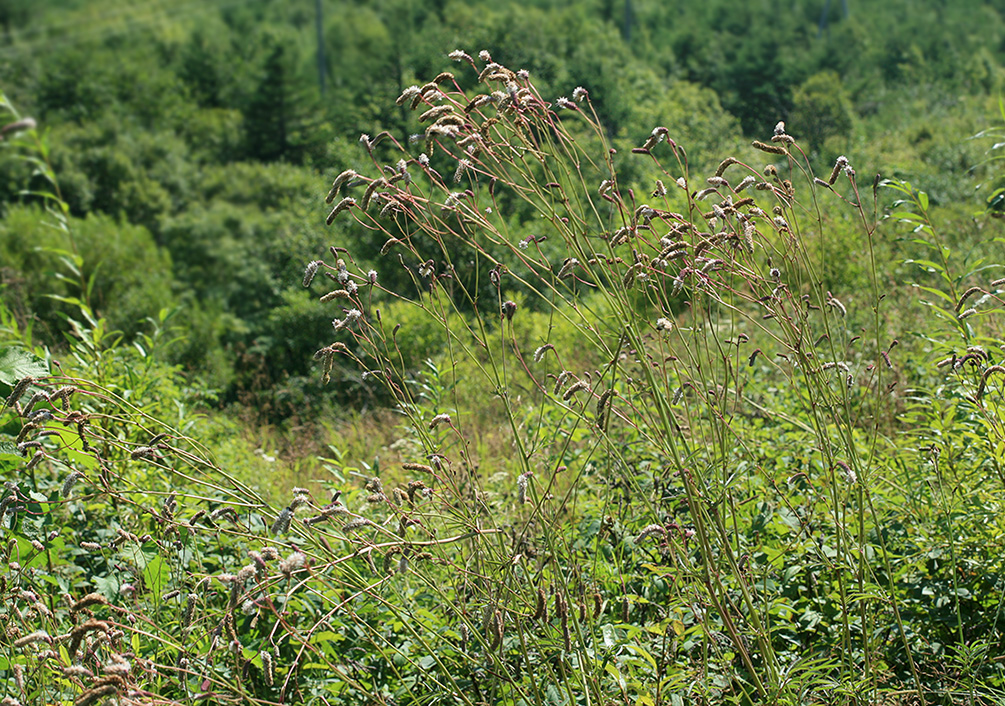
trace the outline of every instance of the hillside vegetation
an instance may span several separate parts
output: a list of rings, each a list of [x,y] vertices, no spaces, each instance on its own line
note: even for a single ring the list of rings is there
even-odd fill
[[[991,704],[1005,701],[1002,540],[1005,481],[1002,188],[1004,6],[994,2],[701,3],[625,2],[321,2],[236,2],[28,3],[0,4],[0,395],[0,596],[3,703],[683,704]]]

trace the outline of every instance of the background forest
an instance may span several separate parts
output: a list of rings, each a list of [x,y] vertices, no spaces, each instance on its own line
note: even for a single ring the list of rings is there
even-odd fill
[[[1005,139],[1005,2],[921,0],[666,1],[234,0],[121,2],[0,0],[0,330],[2,583],[8,631],[0,640],[4,703],[500,703],[1005,703],[1002,552],[1005,437],[1001,420],[1004,180],[997,159]],[[457,133],[482,114],[478,150],[461,151]]]

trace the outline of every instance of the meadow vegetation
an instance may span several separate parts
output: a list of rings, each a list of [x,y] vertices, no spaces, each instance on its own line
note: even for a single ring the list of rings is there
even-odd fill
[[[995,3],[865,3],[844,13],[801,2],[791,12],[718,1],[668,10],[665,3],[405,3],[327,4],[328,79],[323,101],[311,83],[313,15],[276,2],[203,7],[184,16],[167,6],[128,5],[105,19],[96,3],[68,3],[58,13],[13,3],[0,14],[7,36],[0,130],[0,471],[0,591],[2,703],[633,704],[991,704],[1004,702],[1002,499],[1005,488],[1002,203],[998,164],[1003,20]],[[35,55],[45,40],[57,47],[44,61]],[[70,29],[91,20],[93,37]]]

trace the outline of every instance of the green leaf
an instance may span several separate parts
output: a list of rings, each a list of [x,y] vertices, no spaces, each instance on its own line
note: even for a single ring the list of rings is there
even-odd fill
[[[96,576],[93,580],[97,592],[110,599],[117,597],[121,583],[115,574],[111,574],[104,576]]]
[[[905,264],[912,264],[917,266],[930,272],[937,272],[942,273],[945,271],[942,265],[929,260],[925,260],[904,260]]]
[[[144,581],[147,587],[153,594],[154,601],[159,603],[161,593],[163,587],[170,577],[170,571],[167,564],[162,557],[158,555],[153,559],[147,563],[143,570]]]
[[[938,297],[946,301],[951,305],[955,306],[955,301],[948,295],[940,290],[934,288],[928,287],[919,286],[915,285],[917,289],[928,293]]]
[[[17,467],[23,463],[25,459],[20,456],[17,452],[15,443],[13,441],[5,440],[0,442],[0,475],[7,476],[9,472],[12,473]]]
[[[630,643],[625,645],[626,649],[645,659],[648,663],[651,669],[655,672],[658,670],[656,661],[652,655],[642,647],[639,645]]]
[[[601,628],[603,643],[606,648],[611,648],[617,643],[617,639],[614,628],[609,624],[603,624]]]
[[[22,348],[10,347],[0,349],[0,381],[12,387],[18,381],[26,377],[43,377],[49,375],[49,367],[47,361]]]

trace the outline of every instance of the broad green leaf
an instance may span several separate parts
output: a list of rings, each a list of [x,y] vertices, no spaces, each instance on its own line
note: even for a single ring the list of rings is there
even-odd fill
[[[97,592],[109,599],[113,599],[118,596],[120,586],[121,582],[115,574],[111,574],[104,576],[96,576],[93,580]]]
[[[22,348],[12,347],[0,349],[0,381],[12,387],[18,381],[26,377],[43,377],[49,375],[49,366],[45,360]]]
[[[25,460],[22,456],[18,454],[16,444],[12,441],[8,440],[0,441],[0,475],[6,477],[14,472]]]

